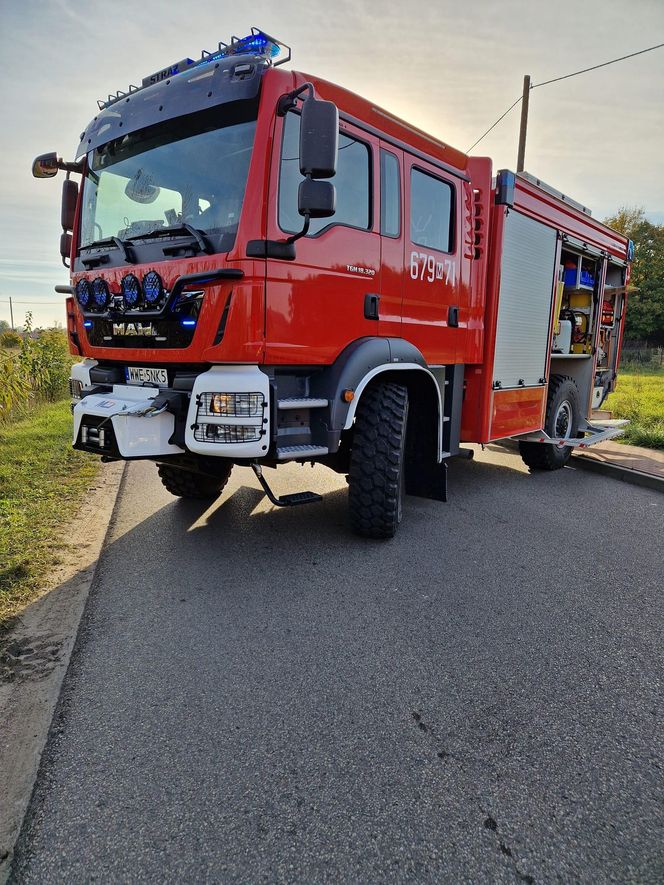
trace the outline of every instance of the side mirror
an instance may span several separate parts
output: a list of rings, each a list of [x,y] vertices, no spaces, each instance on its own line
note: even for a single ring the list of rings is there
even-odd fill
[[[66,262],[70,259],[72,244],[72,234],[64,230],[60,238],[60,252],[63,263],[66,267],[70,266]]]
[[[49,178],[53,177],[57,174],[59,167],[59,160],[55,151],[38,156],[33,162],[32,169],[32,173],[35,178]]]
[[[325,218],[333,216],[336,210],[336,190],[334,185],[327,181],[317,181],[306,177],[299,185],[298,194],[298,210],[300,215],[310,218]]]
[[[61,214],[61,225],[64,231],[72,231],[74,227],[74,223],[78,194],[78,184],[74,181],[70,179],[66,179],[63,183],[62,193]]]
[[[335,176],[337,159],[339,128],[338,108],[331,102],[318,100],[310,97],[304,101],[301,112],[299,161],[301,174],[316,179],[326,179]]]

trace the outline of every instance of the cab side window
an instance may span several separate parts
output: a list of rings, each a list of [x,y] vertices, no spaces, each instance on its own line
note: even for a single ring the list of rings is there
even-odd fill
[[[453,190],[450,184],[414,168],[411,171],[410,230],[410,237],[413,244],[448,253],[453,252]]]
[[[381,150],[380,154],[381,174],[381,235],[398,238],[400,236],[401,220],[400,180],[399,167],[399,161],[394,154]]]
[[[309,237],[332,225],[343,225],[368,230],[371,226],[370,197],[370,152],[367,145],[340,131],[336,175],[330,180],[336,186],[336,214],[330,218],[311,220]],[[300,115],[289,112],[285,118],[279,181],[278,219],[280,228],[287,233],[296,233],[302,228],[303,218],[299,214],[297,206],[299,184],[302,180],[299,170],[299,149]]]

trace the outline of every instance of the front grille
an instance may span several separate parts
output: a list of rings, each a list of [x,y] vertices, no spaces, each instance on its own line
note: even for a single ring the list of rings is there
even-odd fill
[[[92,324],[86,328],[87,337],[91,345],[96,347],[123,348],[144,348],[155,349],[174,348],[183,349],[188,347],[192,342],[196,329],[196,325],[182,325],[182,317],[142,320],[134,317],[117,320],[90,317],[85,321]]]

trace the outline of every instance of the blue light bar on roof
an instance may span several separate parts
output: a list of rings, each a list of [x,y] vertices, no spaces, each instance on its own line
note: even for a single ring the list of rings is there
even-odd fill
[[[220,44],[220,48],[219,52],[214,54],[214,58],[222,58],[234,55],[249,54],[262,55],[271,60],[277,57],[281,51],[281,47],[279,43],[257,29],[254,33],[253,29],[251,34],[243,38],[232,38],[232,42],[227,47]]]
[[[213,61],[240,55],[250,55],[262,57],[268,64],[276,66],[291,60],[291,51],[290,47],[253,26],[250,34],[242,38],[232,37],[230,44],[219,42],[217,51],[202,50],[201,57],[196,61],[187,57],[143,78],[140,88],[130,84],[128,92],[119,91],[114,95],[109,95],[107,100],[98,100],[98,107],[103,110],[122,98],[129,96],[140,89],[145,88],[178,75],[197,66]]]

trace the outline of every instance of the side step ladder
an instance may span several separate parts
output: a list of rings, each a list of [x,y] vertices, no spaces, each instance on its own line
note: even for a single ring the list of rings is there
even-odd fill
[[[295,506],[322,501],[323,497],[319,494],[308,491],[290,494],[279,497],[275,496],[264,477],[261,465],[252,462],[251,466],[268,499],[276,506],[283,507]]]
[[[588,448],[596,444],[620,435],[625,432],[626,427],[630,422],[626,419],[615,419],[611,420],[602,420],[601,422],[587,423],[583,431],[587,435],[582,437],[568,438],[555,438],[551,437],[543,431],[521,435],[512,438],[518,441],[536,442],[552,444],[561,447],[579,448],[581,449]]]

